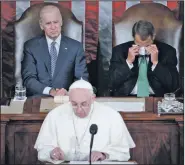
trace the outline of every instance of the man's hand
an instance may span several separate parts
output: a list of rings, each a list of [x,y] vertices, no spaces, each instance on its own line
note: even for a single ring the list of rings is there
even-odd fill
[[[158,50],[155,44],[153,44],[147,47],[146,48],[147,52],[151,54],[151,62],[154,64],[152,65],[157,65],[158,61]]]
[[[49,92],[50,95],[54,97],[56,94],[57,93],[55,89],[53,87]]]
[[[54,88],[52,88],[49,93],[50,95],[54,97],[55,96],[59,95],[60,96],[68,95],[67,90],[63,88],[59,89],[57,87],[56,91]]]
[[[56,160],[64,160],[64,152],[58,147],[57,147],[51,151],[50,154],[51,159]]]
[[[100,160],[101,161],[106,159],[105,153],[104,155],[103,153],[96,151],[92,151],[91,156],[91,161],[94,162]]]
[[[129,48],[127,60],[128,63],[131,64],[134,62],[135,58],[135,55],[136,57],[139,53],[139,46],[135,45],[133,45],[133,46]]]
[[[63,88],[59,89],[57,87],[56,91],[56,95],[58,95],[63,96],[68,94],[66,89]]]

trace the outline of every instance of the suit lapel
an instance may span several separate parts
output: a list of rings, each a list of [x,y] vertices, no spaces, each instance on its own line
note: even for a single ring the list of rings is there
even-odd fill
[[[136,56],[134,61],[133,64],[135,66],[139,66],[138,60],[138,56]]]
[[[40,53],[42,56],[41,56],[46,68],[48,72],[49,76],[51,76],[51,58],[49,53],[48,48],[47,42],[45,36],[44,36],[39,40],[41,41],[39,41],[41,46]]]
[[[63,66],[64,62],[65,62],[65,58],[67,58],[68,54],[68,49],[67,44],[65,40],[66,40],[64,35],[63,37],[62,35],[61,39],[59,51],[57,60],[55,68],[55,71],[53,77],[53,81],[57,76],[57,75]]]
[[[148,71],[150,71],[152,66],[151,57],[151,55],[149,55],[149,56],[148,69]]]
[[[149,55],[149,60],[148,67],[148,71],[151,71],[152,68],[151,68],[153,64],[151,61],[151,55]],[[156,41],[154,40],[153,44],[156,44]],[[158,47],[157,44],[156,46]]]

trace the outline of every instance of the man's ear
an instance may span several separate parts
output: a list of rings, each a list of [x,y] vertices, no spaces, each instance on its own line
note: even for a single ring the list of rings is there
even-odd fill
[[[40,21],[39,19],[39,24],[42,31],[44,29],[42,23],[41,19]]]
[[[92,94],[92,101],[95,101],[96,95],[94,94]]]
[[[152,40],[155,40],[156,34],[154,34]]]

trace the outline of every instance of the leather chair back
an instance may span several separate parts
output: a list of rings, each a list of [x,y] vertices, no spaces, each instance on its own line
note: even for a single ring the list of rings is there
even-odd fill
[[[40,29],[39,22],[39,13],[42,7],[46,5],[54,5],[58,7],[59,8],[62,15],[63,21],[62,30],[62,34],[83,43],[83,23],[77,20],[76,18],[71,11],[65,8],[64,8],[58,4],[54,3],[44,3],[40,4],[37,4],[30,7],[23,13],[20,19],[15,22],[15,71],[16,85],[18,86],[22,86],[21,66],[21,62],[23,58],[23,47],[25,42],[30,39],[37,36],[42,34],[44,32]]]
[[[182,23],[176,19],[173,12],[167,7],[161,4],[157,3],[141,3],[131,7],[125,11],[122,17],[119,21],[115,22],[114,27],[113,46],[114,46],[133,40],[132,33],[132,28],[134,24],[134,23],[140,20],[145,20],[149,21],[154,25],[156,34],[156,40],[163,42],[170,45],[176,49],[177,56],[178,62],[177,68],[179,71],[180,42],[182,42]]]

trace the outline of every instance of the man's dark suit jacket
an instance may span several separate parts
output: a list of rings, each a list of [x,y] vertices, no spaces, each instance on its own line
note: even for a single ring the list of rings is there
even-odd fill
[[[85,57],[82,44],[77,41],[62,35],[60,45],[57,61],[53,78],[51,76],[51,60],[46,39],[43,35],[32,39],[26,42],[24,46],[24,57],[22,61],[22,71],[21,69],[22,74],[23,84],[26,88],[27,92],[27,96],[42,95],[44,88],[48,86],[55,88],[64,88],[68,90],[69,86],[71,85],[74,80],[82,78],[88,81],[88,75]]]
[[[149,57],[148,70],[148,74],[147,72],[149,84],[153,90],[155,94],[155,96],[159,97],[164,96],[164,93],[173,92],[179,88],[179,74],[176,67],[177,63],[176,50],[172,47],[171,46],[164,43],[158,41],[154,41],[154,43],[157,47],[159,52],[158,55],[158,63],[153,71],[151,70],[152,64],[150,56]],[[133,62],[134,67],[130,70],[126,61],[128,54],[128,49],[135,43],[132,41],[125,43],[117,46],[113,48],[113,52],[110,66],[110,70],[109,74],[110,78],[110,82],[108,86],[109,90],[111,90],[113,96],[129,96],[135,86],[138,78],[138,73],[139,69],[138,64],[138,55],[135,59],[134,64]]]

